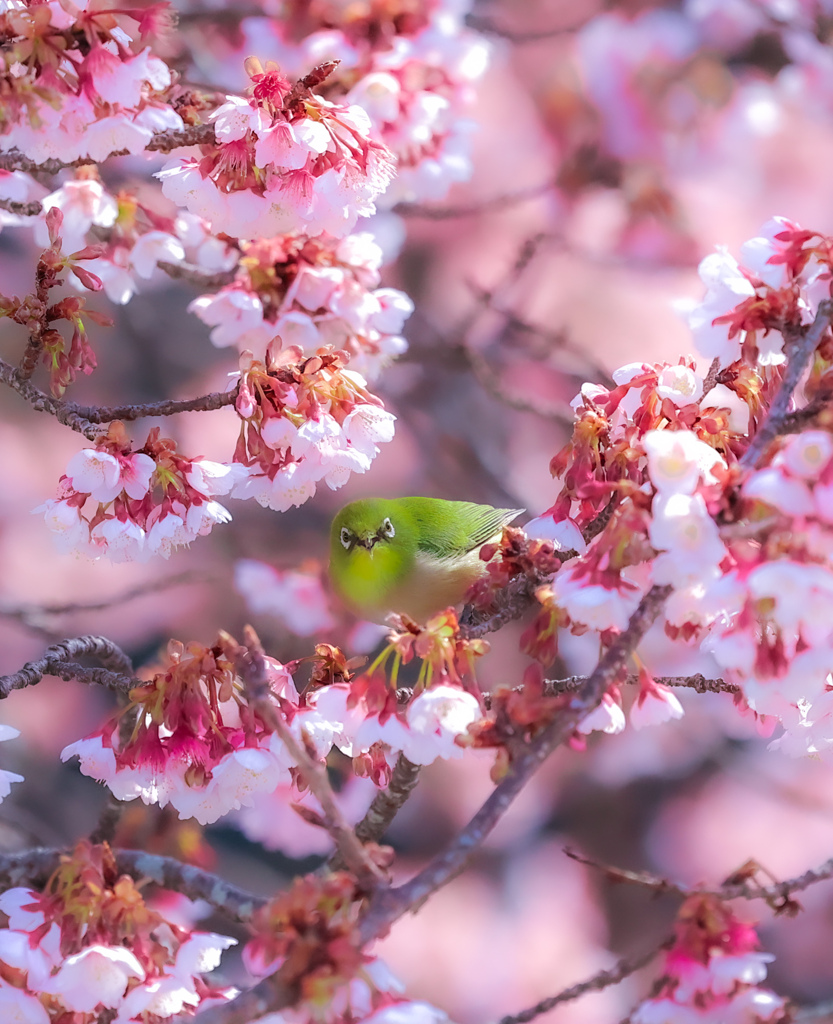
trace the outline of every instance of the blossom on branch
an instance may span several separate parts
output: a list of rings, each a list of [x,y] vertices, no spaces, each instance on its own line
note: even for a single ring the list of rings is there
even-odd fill
[[[69,462],[66,474],[61,478],[58,497],[38,506],[60,550],[72,550],[95,559],[103,555],[114,561],[145,561],[157,554],[167,559],[174,548],[190,544],[196,537],[210,532],[214,524],[228,522],[232,516],[214,498],[230,491],[236,478],[236,468],[202,459],[189,459],[179,454],[172,439],[161,438],[159,428],[152,428],[142,448],[133,449],[119,420],[114,422],[95,448],[82,449]]]
[[[246,239],[260,238],[300,229],[312,236],[325,232],[341,238],[354,228],[357,218],[375,213],[374,199],[386,189],[395,171],[388,149],[371,138],[370,120],[359,106],[332,103],[311,91],[310,83],[320,84],[327,75],[326,65],[292,85],[273,64],[265,69],[254,59],[246,63],[252,83],[249,102],[231,97],[212,114],[217,142],[203,146],[201,159],[192,157],[171,161],[158,173],[166,197],[209,222],[214,232]]]
[[[267,345],[296,347],[308,356],[327,344],[348,354],[351,368],[371,380],[408,346],[400,333],[414,306],[407,295],[393,288],[378,288],[382,252],[369,234],[353,234],[340,240],[324,235],[314,238],[301,234],[288,234],[241,244],[242,255],[235,282],[214,294],[199,296],[188,308],[213,328],[210,340],[219,347],[235,345],[241,350],[251,350],[257,359],[264,360]]]
[[[63,855],[57,868],[41,892],[20,887],[7,889],[0,897],[0,910],[8,916],[8,926],[0,931],[0,972],[15,985],[0,985],[0,1007],[5,1021],[33,1024],[62,1024],[67,1021],[86,1021],[104,1014],[118,1024],[158,1021],[232,998],[237,990],[213,986],[203,975],[217,968],[223,951],[236,943],[235,939],[217,934],[196,932],[169,921],[145,904],[140,890],[128,875],[119,875],[110,847],[81,841],[71,855]]]

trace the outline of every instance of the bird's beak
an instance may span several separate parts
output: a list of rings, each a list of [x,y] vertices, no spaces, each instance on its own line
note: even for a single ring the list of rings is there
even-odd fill
[[[356,541],[357,545],[363,547],[370,552],[372,557],[374,547],[378,538],[375,536],[370,536],[366,537],[357,537]]]

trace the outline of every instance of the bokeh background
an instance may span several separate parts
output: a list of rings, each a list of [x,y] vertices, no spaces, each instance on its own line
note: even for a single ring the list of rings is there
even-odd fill
[[[569,401],[584,381],[608,382],[613,369],[630,361],[676,360],[692,348],[679,303],[702,294],[697,262],[719,243],[734,251],[776,213],[822,232],[833,232],[833,5],[805,0],[693,0],[677,3],[498,0],[473,6],[468,23],[489,41],[491,64],[472,95],[472,178],[441,201],[380,214],[370,227],[396,257],[384,270],[384,281],[409,293],[417,307],[405,330],[410,350],[382,375],[376,389],[398,418],[397,432],[366,475],[280,516],[250,502],[228,501],[235,520],[166,562],[115,565],[56,553],[36,506],[49,497],[81,437],[0,390],[0,673],[14,671],[56,638],[94,632],[115,639],[144,668],[154,663],[169,638],[210,642],[220,628],[235,634],[252,621],[270,653],[283,661],[309,654],[316,638],[361,643],[345,626],[299,636],[282,616],[252,610],[235,587],[235,565],[248,558],[315,577],[325,561],[330,518],[340,505],[356,496],[422,494],[545,510],[558,492],[548,462],[568,437]],[[560,749],[534,779],[469,868],[382,943],[383,954],[412,997],[428,999],[461,1024],[492,1021],[656,944],[668,933],[679,900],[611,882],[565,855],[566,846],[593,859],[693,883],[716,884],[751,857],[778,878],[797,874],[833,855],[833,774],[827,764],[772,754],[726,696],[681,693],[686,718],[655,729],[590,738],[586,753]],[[105,792],[57,757],[61,748],[97,726],[113,702],[107,693],[51,679],[5,702],[1,718],[24,734],[2,750],[3,766],[27,776],[0,808],[0,842],[7,849],[68,843],[93,829]],[[185,310],[199,290],[161,275],[126,307],[112,309],[118,325],[92,335],[100,369],[74,386],[70,397],[87,405],[186,397],[224,388],[234,357],[208,343],[208,328]],[[232,880],[267,893],[317,862],[313,855],[294,858],[251,841],[227,818],[201,834],[154,808],[130,807],[121,841],[196,858]],[[431,767],[388,835],[404,878],[452,838],[490,790],[488,754]],[[773,920],[763,906],[739,909],[760,919],[762,943],[777,957],[769,975],[774,989],[805,1004],[833,997],[833,884],[808,890],[798,918]],[[230,459],[237,428],[233,411],[170,418],[162,427],[190,455]],[[543,1020],[598,1024],[621,1020],[650,987],[651,968],[621,985],[554,1011]],[[0,235],[0,292],[20,295],[30,289],[33,263],[29,232],[7,224]],[[485,687],[521,678],[520,623],[495,635],[480,678]],[[652,636],[654,664],[678,672],[711,669],[695,649],[670,648]],[[122,157],[104,172],[113,188],[147,174],[147,162]],[[565,642],[565,672],[591,668],[595,651],[578,640]],[[1,324],[0,355],[15,360],[24,341],[18,328]],[[218,10],[217,23],[235,54],[236,38]],[[188,46],[199,46],[194,23],[183,20]],[[99,604],[52,613],[44,606]]]

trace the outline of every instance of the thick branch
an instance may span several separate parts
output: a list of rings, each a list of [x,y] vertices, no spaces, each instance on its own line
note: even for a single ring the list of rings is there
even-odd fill
[[[17,369],[0,359],[0,380],[21,395],[35,411],[46,412],[54,416],[61,423],[82,434],[90,440],[95,441],[99,433],[92,423],[79,414],[72,406],[66,405],[43,392],[26,379],[20,378]]]
[[[739,685],[727,683],[721,679],[708,678],[699,673],[689,676],[676,676],[654,677],[655,682],[669,687],[690,688],[699,693],[713,692],[735,694],[741,692]],[[545,694],[550,695],[555,695],[566,692],[570,692],[581,689],[588,677],[584,676],[573,676],[560,679],[545,680]],[[635,674],[629,674],[619,680],[628,684],[638,684],[639,676]]]
[[[151,403],[135,404],[111,407],[89,407],[71,406],[76,414],[82,416],[92,423],[104,423],[116,420],[128,421],[151,416],[164,416],[193,411],[214,411],[234,404],[237,399],[239,384],[230,390],[223,392],[214,392],[190,399],[177,400],[169,399]]]
[[[361,843],[376,842],[382,837],[418,782],[420,766],[412,764],[404,755],[400,754],[392,773],[390,782],[386,790],[378,792],[370,807],[362,820],[356,825],[355,834]],[[330,858],[327,867],[334,871],[343,869],[345,865],[342,855],[338,851]]]
[[[524,574],[511,580],[506,587],[495,595],[496,611],[492,613],[480,612],[468,605],[461,616],[460,634],[465,639],[475,639],[500,629],[507,623],[521,617],[535,602],[534,591],[544,581],[532,579]],[[569,557],[569,553],[563,553],[565,557]]]
[[[765,418],[740,461],[740,465],[745,468],[755,468],[772,440],[777,436],[789,413],[790,403],[801,378],[809,363],[816,348],[833,320],[833,301],[826,300],[819,303],[818,311],[813,324],[793,336],[788,335],[787,340],[791,342],[788,352],[788,359],[781,383]]]
[[[37,201],[26,202],[13,200],[6,198],[0,198],[0,208],[17,215],[22,216],[36,216],[40,214],[43,208],[41,203]]]
[[[602,970],[592,977],[568,988],[555,995],[541,1000],[533,1006],[518,1013],[502,1017],[497,1024],[526,1024],[541,1015],[548,1012],[560,1004],[574,1000],[590,992],[600,991],[619,983],[649,963],[673,942],[673,938],[669,938],[652,950],[638,958],[622,960],[612,968]]]
[[[20,377],[15,368],[0,359],[0,379],[23,397],[35,411],[45,412],[53,416],[59,421],[94,441],[99,435],[96,425],[118,420],[128,421],[146,417],[171,415],[191,411],[212,411],[235,404],[239,385],[227,391],[210,393],[190,399],[177,400],[168,399],[157,402],[108,407],[85,407],[55,399]]]
[[[395,889],[380,890],[372,899],[360,927],[361,941],[366,942],[386,932],[393,922],[444,885],[463,868],[472,852],[480,846],[534,772],[558,745],[570,738],[577,724],[599,704],[604,694],[621,673],[625,663],[660,612],[671,591],[669,586],[651,588],[633,614],[626,629],[600,659],[598,666],[565,711],[558,715],[510,766],[506,775],[450,847],[438,855],[417,875],[407,883]]]
[[[113,642],[106,638],[89,635],[62,641],[47,648],[42,658],[25,664],[18,672],[0,677],[0,699],[8,697],[12,690],[24,688],[39,683],[44,676],[50,675],[107,686],[116,689],[130,689],[140,681],[132,677],[132,663],[125,653]],[[85,656],[94,656],[104,664],[106,668],[86,668],[75,663],[74,659]]]

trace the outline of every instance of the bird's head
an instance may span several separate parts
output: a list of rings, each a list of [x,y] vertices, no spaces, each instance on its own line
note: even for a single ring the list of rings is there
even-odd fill
[[[330,555],[330,575],[336,589],[349,604],[361,608],[383,605],[387,594],[405,575],[413,560],[416,542],[414,526],[406,512],[399,508],[396,500],[371,498],[355,501],[342,508],[334,518],[331,530]]]

